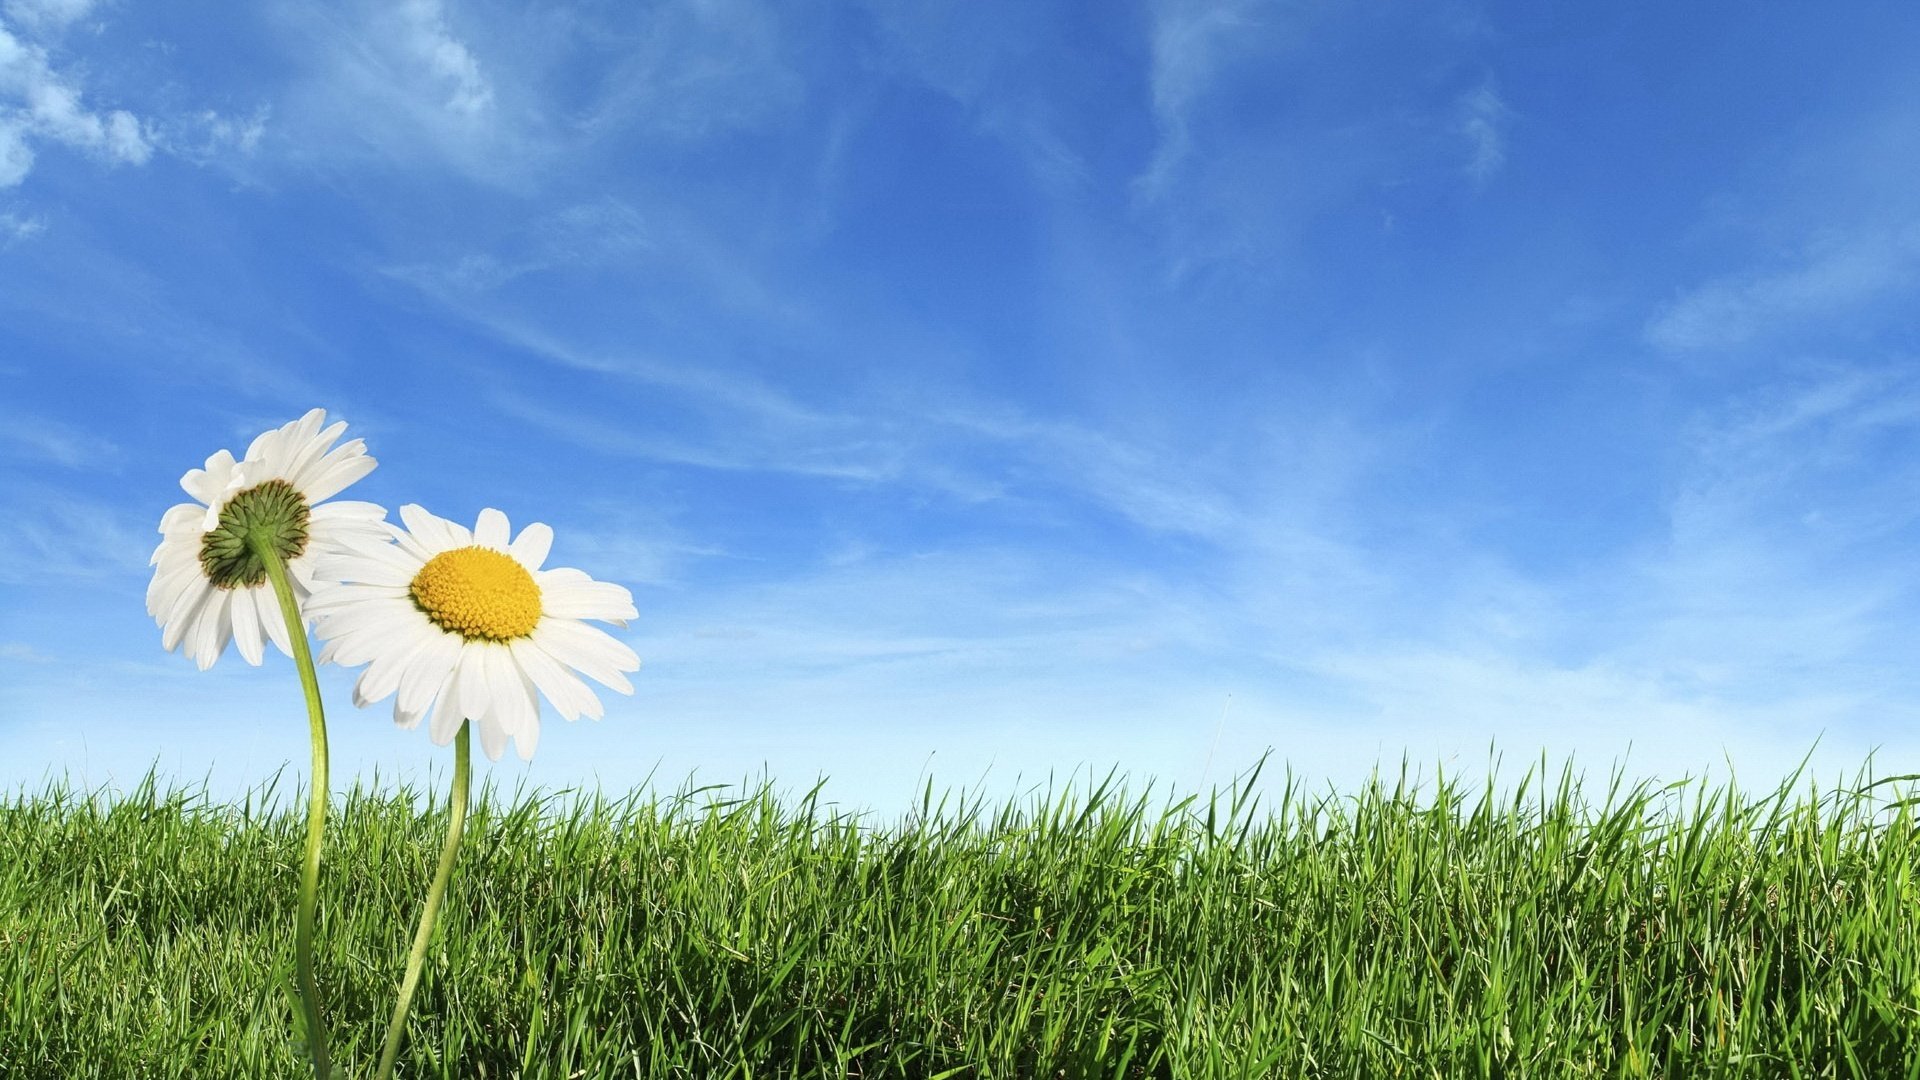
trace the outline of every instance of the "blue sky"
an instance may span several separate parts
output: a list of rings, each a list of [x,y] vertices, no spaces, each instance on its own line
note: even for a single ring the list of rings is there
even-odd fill
[[[631,587],[642,616],[623,635],[647,664],[601,723],[547,720],[537,760],[488,766],[501,783],[627,785],[757,775],[892,813],[921,780],[988,787],[1108,765],[1181,788],[1225,779],[1270,747],[1299,774],[1346,784],[1377,763],[1482,768],[1488,750],[1671,778],[1708,769],[1768,785],[1819,741],[1819,770],[1920,771],[1920,66],[1920,12],[1911,5],[1146,2],[686,3],[539,5],[457,2],[226,5],[0,0],[0,721],[10,788],[56,773],[121,784],[149,767],[229,793],[307,755],[291,665],[249,669],[231,652],[209,673],[163,651],[142,600],[156,527],[186,469],[318,404],[348,420],[382,464],[350,496],[470,520],[485,505],[557,530],[552,560]],[[347,700],[350,672],[326,670],[337,780],[441,768],[447,753]]]

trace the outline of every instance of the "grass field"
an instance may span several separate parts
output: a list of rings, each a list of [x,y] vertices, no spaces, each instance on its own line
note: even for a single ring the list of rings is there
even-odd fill
[[[1176,806],[1095,784],[991,807],[928,800],[895,823],[833,816],[809,798],[783,803],[769,790],[624,800],[480,799],[402,1054],[401,1077],[1345,1077],[1920,1076],[1920,846],[1905,784],[1819,790],[1791,781],[1770,795],[1610,782],[1591,795],[1573,775],[1535,772],[1509,792],[1377,779],[1356,794],[1313,794],[1291,783],[1265,806],[1235,791]],[[300,1077],[291,1040],[291,908],[302,835],[299,816],[148,785],[110,802],[55,784],[0,805],[0,1077]],[[337,800],[324,873],[319,972],[337,1055],[352,1077],[369,1074],[445,817],[420,813],[418,791]]]

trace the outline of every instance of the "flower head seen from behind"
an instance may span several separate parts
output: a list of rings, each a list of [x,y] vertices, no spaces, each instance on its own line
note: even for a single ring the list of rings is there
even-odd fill
[[[512,538],[506,514],[492,508],[482,510],[472,531],[409,504],[399,509],[405,528],[388,524],[392,542],[357,541],[315,567],[320,579],[311,606],[324,647],[321,658],[346,666],[368,665],[355,685],[355,703],[364,706],[396,694],[393,717],[402,728],[413,728],[431,714],[428,733],[438,746],[450,742],[464,720],[473,720],[488,758],[498,760],[509,737],[523,760],[532,760],[540,735],[539,698],[543,696],[567,719],[603,716],[601,701],[579,673],[622,693],[633,693],[624,673],[638,670],[641,662],[631,649],[584,619],[623,625],[637,615],[629,590],[569,568],[542,569],[554,537],[550,527],[534,522]]]
[[[326,412],[316,408],[294,421],[255,437],[241,461],[223,448],[181,478],[181,487],[197,501],[174,505],[160,519],[161,541],[149,560],[155,569],[147,593],[147,610],[161,628],[164,648],[191,656],[202,671],[210,667],[231,641],[248,664],[261,664],[266,640],[272,640],[283,654],[293,655],[287,626],[260,558],[247,546],[250,532],[265,532],[290,572],[296,594],[302,601],[312,588],[314,559],[353,540],[385,536],[385,509],[373,503],[327,500],[370,472],[376,465],[359,438],[334,446],[346,427],[344,420],[325,427]]]

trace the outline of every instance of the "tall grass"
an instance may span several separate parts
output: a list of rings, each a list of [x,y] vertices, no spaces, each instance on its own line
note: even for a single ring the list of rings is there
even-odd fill
[[[1822,793],[1790,782],[1757,799],[1727,787],[1626,785],[1617,773],[1596,805],[1569,769],[1549,781],[1544,764],[1508,792],[1441,781],[1430,790],[1377,776],[1352,795],[1312,794],[1289,777],[1273,806],[1258,806],[1250,778],[1211,799],[1152,805],[1113,780],[989,806],[926,796],[903,820],[880,827],[823,809],[815,794],[784,804],[767,785],[730,799],[711,789],[665,798],[480,797],[414,1011],[401,1077],[1638,1077],[1920,1077],[1920,933],[1914,920],[1919,849],[1909,791],[1859,782]],[[303,1065],[289,1045],[291,901],[301,840],[298,815],[151,784],[111,801],[57,783],[0,805],[0,1077],[297,1077]],[[369,1071],[442,825],[416,790],[355,791],[336,804],[321,901],[319,973],[339,1061],[356,1077]]]

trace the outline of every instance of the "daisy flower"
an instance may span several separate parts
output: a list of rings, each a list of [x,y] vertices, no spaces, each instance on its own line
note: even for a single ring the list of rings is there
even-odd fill
[[[210,667],[231,641],[248,664],[261,665],[264,641],[270,638],[283,654],[293,655],[288,629],[261,558],[248,548],[249,533],[265,532],[290,571],[297,601],[311,592],[315,557],[352,539],[384,536],[385,509],[367,502],[324,502],[370,472],[376,465],[359,438],[334,446],[346,427],[344,420],[325,427],[326,411],[315,408],[297,420],[257,436],[239,462],[224,448],[181,478],[181,487],[197,501],[174,505],[160,519],[161,541],[149,560],[155,571],[147,591],[147,610],[161,628],[164,648],[191,656],[202,671]]]
[[[498,760],[509,736],[523,760],[531,760],[539,740],[541,695],[568,721],[604,715],[599,698],[575,672],[625,694],[633,691],[623,672],[638,671],[641,662],[630,648],[582,620],[593,619],[621,625],[637,615],[629,590],[569,568],[542,569],[554,536],[548,525],[532,523],[510,540],[509,518],[496,508],[482,510],[472,531],[411,504],[399,508],[405,528],[387,523],[393,542],[356,540],[316,565],[317,587],[310,608],[325,645],[320,658],[346,666],[368,665],[355,685],[354,700],[361,707],[396,694],[393,717],[401,728],[413,728],[432,712],[428,730],[435,745],[448,745],[465,720],[473,720],[488,758]]]

